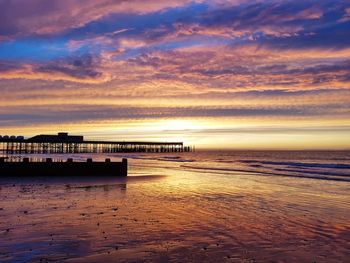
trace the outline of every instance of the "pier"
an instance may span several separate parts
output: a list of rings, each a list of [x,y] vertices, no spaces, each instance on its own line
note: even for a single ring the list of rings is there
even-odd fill
[[[191,146],[184,146],[183,142],[148,142],[116,141],[104,141],[84,140],[84,136],[76,136],[68,135],[68,133],[59,133],[56,135],[39,135],[26,139],[22,136],[0,136],[0,151],[4,154],[57,154],[92,153],[123,153],[136,152],[153,153],[186,152],[190,152],[194,150]]]

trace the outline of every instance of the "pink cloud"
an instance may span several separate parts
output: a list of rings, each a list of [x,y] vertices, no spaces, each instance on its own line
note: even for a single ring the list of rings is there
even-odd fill
[[[297,19],[307,19],[311,20],[316,19],[320,19],[323,15],[323,11],[319,8],[315,6],[316,7],[310,7],[312,8],[305,9],[297,13],[295,17]]]
[[[123,49],[103,52],[100,57],[90,57],[72,58],[46,63],[19,66],[4,65],[0,75],[0,79],[10,79],[21,78],[31,80],[46,80],[55,81],[62,80],[68,82],[98,84],[104,83],[112,87],[118,87],[118,91],[133,94],[141,94],[145,96],[171,96],[191,93],[196,94],[215,92],[232,92],[254,90],[306,90],[336,88],[341,89],[349,88],[350,49],[336,50],[313,49],[303,50],[272,50],[266,47],[251,45],[234,47],[220,46],[197,46],[169,51],[155,51],[147,53],[125,60],[114,60],[114,56],[124,53]]]
[[[339,22],[346,22],[350,20],[350,8],[346,8],[344,11],[345,13],[342,18],[337,21]]]

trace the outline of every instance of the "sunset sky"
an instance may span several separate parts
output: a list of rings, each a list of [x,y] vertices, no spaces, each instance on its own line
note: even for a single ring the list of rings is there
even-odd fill
[[[200,148],[265,149],[350,149],[350,1],[324,0],[225,0],[157,0],[0,0],[0,134],[31,135],[64,131],[89,137],[116,140],[156,140],[167,141],[180,140]]]

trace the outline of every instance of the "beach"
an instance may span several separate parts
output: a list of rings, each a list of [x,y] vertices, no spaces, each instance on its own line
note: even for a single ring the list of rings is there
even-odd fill
[[[350,151],[198,151],[190,153],[143,154],[137,153],[88,155],[96,160],[128,158],[129,173],[127,178],[84,177],[80,176],[69,178],[19,178],[14,175],[2,175],[0,182],[0,262],[346,262],[350,256]],[[73,158],[77,161],[84,161],[89,156],[79,155],[57,155],[56,158]]]

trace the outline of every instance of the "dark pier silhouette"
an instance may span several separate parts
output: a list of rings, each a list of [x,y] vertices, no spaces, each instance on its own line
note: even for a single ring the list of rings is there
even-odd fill
[[[123,158],[121,162],[113,162],[109,159],[106,159],[105,162],[95,162],[90,158],[85,162],[75,162],[70,158],[66,161],[53,161],[52,158],[46,158],[44,162],[32,161],[28,158],[23,158],[23,160],[17,161],[13,161],[8,158],[0,157],[0,175],[5,176],[43,176],[92,176],[127,176],[127,159]]]
[[[145,142],[111,141],[96,141],[84,140],[84,136],[76,136],[68,135],[68,133],[59,133],[56,135],[39,135],[26,139],[22,136],[0,136],[0,151],[4,154],[59,154],[70,153],[68,154],[77,153],[116,153],[139,152],[153,153],[180,152],[189,152],[195,150],[191,146],[183,146],[183,142]]]

